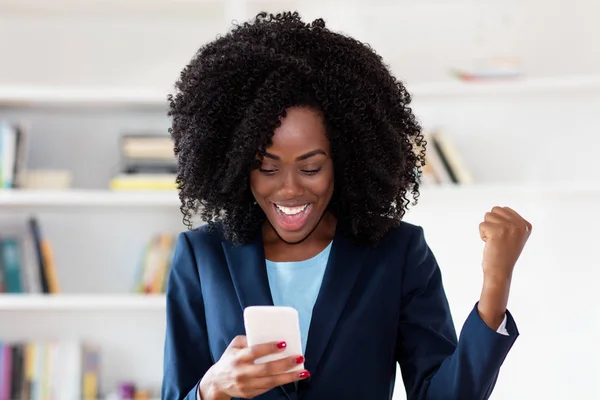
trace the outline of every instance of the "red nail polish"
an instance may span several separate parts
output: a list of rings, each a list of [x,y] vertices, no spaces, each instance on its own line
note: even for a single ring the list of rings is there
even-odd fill
[[[287,345],[286,342],[281,342],[277,344],[277,346],[279,349],[283,349],[286,348]]]
[[[310,375],[311,374],[307,371],[304,371],[299,374],[299,378],[302,379],[308,378]]]
[[[304,357],[302,356],[300,356],[296,358],[296,364],[300,364],[304,362]]]

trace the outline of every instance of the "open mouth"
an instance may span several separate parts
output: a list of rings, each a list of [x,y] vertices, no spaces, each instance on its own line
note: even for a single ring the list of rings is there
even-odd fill
[[[291,207],[282,206],[273,203],[273,207],[277,216],[277,220],[279,224],[283,229],[292,231],[301,229],[305,224],[312,209],[312,203]]]

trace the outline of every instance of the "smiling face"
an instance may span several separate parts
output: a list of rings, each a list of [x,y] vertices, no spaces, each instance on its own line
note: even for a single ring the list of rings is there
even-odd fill
[[[250,177],[250,186],[255,199],[265,213],[271,227],[284,242],[292,244],[301,242],[314,231],[319,229],[320,223],[333,194],[334,182],[334,174],[329,141],[326,136],[322,117],[318,112],[306,107],[293,107],[288,109],[286,117],[282,118],[280,127],[275,130],[272,140],[272,145],[268,147],[259,169],[253,170]]]

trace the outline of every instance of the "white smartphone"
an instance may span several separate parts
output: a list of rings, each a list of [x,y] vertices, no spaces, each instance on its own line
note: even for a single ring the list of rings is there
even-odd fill
[[[286,342],[286,349],[282,351],[262,357],[256,360],[255,363],[262,363],[296,355],[303,355],[298,311],[294,308],[285,306],[250,306],[244,309],[244,320],[246,335],[248,346],[270,342]],[[304,370],[304,362],[289,369],[289,371]]]

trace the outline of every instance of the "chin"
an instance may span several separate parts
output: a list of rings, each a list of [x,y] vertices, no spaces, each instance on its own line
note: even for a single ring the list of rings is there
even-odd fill
[[[306,226],[301,229],[297,231],[290,231],[284,230],[280,228],[275,228],[277,235],[285,242],[289,244],[296,244],[301,242],[305,240],[311,234],[315,227],[316,226],[312,226],[309,230]]]

